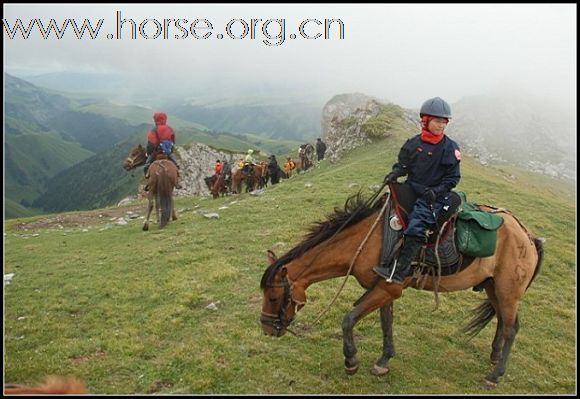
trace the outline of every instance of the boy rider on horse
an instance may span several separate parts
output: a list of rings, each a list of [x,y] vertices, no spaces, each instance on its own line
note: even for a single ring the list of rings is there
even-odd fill
[[[407,276],[411,273],[411,263],[417,256],[421,247],[427,242],[427,230],[436,225],[436,219],[443,208],[450,205],[450,192],[458,183],[460,179],[460,165],[461,155],[458,144],[443,133],[451,117],[451,110],[449,104],[439,97],[435,97],[426,101],[420,109],[420,115],[422,128],[421,133],[407,140],[400,150],[398,157],[398,162],[394,164],[392,170],[385,178],[385,183],[391,183],[396,182],[398,177],[408,175],[407,182],[418,196],[413,208],[408,217],[408,225],[404,233],[404,242],[394,266],[395,270],[391,272],[388,265],[383,264],[373,269],[378,275],[393,283],[402,284]]]

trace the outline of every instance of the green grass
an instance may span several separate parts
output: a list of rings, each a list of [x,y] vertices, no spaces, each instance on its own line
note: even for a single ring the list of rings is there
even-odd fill
[[[5,273],[16,273],[11,284],[5,287],[5,382],[34,383],[48,374],[72,374],[86,380],[91,394],[188,394],[487,394],[480,383],[491,368],[489,360],[495,320],[470,342],[460,331],[485,295],[468,290],[439,296],[439,309],[433,313],[433,293],[408,289],[395,304],[394,337],[397,354],[391,361],[391,373],[378,379],[367,372],[381,354],[382,342],[378,313],[370,315],[356,326],[355,335],[361,367],[357,375],[347,376],[343,369],[341,320],[364,290],[351,278],[334,306],[313,329],[306,329],[332,299],[343,279],[334,279],[315,284],[307,290],[308,302],[291,326],[300,336],[265,337],[259,324],[262,295],[258,284],[267,265],[266,250],[271,248],[280,256],[302,240],[309,226],[345,203],[346,198],[360,190],[370,194],[369,186],[380,183],[394,161],[402,139],[389,139],[354,151],[338,163],[323,162],[314,170],[270,187],[261,196],[242,195],[214,200],[194,197],[176,199],[179,219],[160,231],[154,223],[150,232],[142,232],[139,218],[122,227],[106,219],[91,226],[17,230],[17,225],[48,216],[5,221]],[[467,192],[468,200],[508,208],[539,236],[547,237],[544,269],[524,297],[520,307],[521,328],[514,344],[506,374],[493,394],[573,394],[576,390],[576,283],[575,198],[572,188],[554,180],[508,168],[484,167],[471,160],[463,159],[460,190]],[[193,210],[218,211],[221,219],[206,219]],[[213,301],[219,310],[205,309]]]

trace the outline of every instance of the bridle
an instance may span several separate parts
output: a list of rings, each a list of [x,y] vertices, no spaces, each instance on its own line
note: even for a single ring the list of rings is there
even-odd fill
[[[134,165],[136,160],[140,157],[144,157],[143,153],[139,152],[138,153],[132,156],[127,157],[126,162],[129,166],[128,170],[130,170],[135,168],[139,165]]]
[[[266,313],[262,311],[260,320],[262,324],[271,325],[279,333],[285,330],[297,335],[287,327],[293,322],[293,318],[284,323],[284,318],[292,302],[295,302],[292,297],[292,284],[285,274],[281,284],[277,284],[265,285],[266,288],[275,288],[284,287],[284,295],[283,302],[277,315]],[[338,292],[326,309],[317,317],[316,323],[335,301],[350,275],[356,259],[364,247],[371,234],[379,221],[382,220],[382,215],[390,202],[388,195],[373,225],[357,250],[351,262],[345,279]],[[336,237],[340,231],[342,231],[355,216],[358,212],[354,212],[350,216],[330,238],[326,241],[326,245]],[[365,202],[365,206],[368,206],[375,201],[387,183],[385,182],[375,194]],[[320,252],[309,262],[309,265],[313,263]],[[305,267],[295,280],[307,269]]]
[[[261,315],[260,320],[262,324],[270,325],[279,333],[284,330],[292,331],[288,330],[288,326],[293,322],[293,317],[285,322],[285,317],[293,301],[292,298],[292,287],[293,285],[285,274],[281,284],[272,284],[264,286],[267,288],[284,288],[283,300],[277,315],[261,311]]]

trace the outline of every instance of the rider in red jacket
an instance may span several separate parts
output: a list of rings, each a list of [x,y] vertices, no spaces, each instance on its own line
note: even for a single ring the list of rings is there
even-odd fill
[[[167,120],[167,115],[163,112],[156,112],[153,116],[156,125],[155,128],[148,132],[147,139],[148,141],[146,151],[148,157],[144,166],[144,172],[146,177],[148,177],[147,173],[150,165],[154,160],[157,154],[161,152],[160,143],[166,140],[170,140],[174,146],[175,142],[175,134],[172,128],[166,124]],[[166,155],[176,166],[179,170],[179,166],[173,154],[173,146],[170,153]],[[181,189],[181,185],[177,181],[176,188]],[[147,185],[144,190],[147,191],[148,187]]]

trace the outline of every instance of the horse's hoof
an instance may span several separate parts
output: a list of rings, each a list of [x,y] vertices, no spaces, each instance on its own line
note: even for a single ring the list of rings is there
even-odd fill
[[[345,372],[349,375],[353,375],[357,373],[359,367],[360,366],[356,365],[352,367],[346,367],[345,365]]]
[[[144,231],[148,231],[148,225],[143,225],[142,231],[143,230]]]
[[[487,379],[485,379],[484,382],[484,388],[489,389],[495,389],[497,387],[497,383],[495,382],[493,382]]]
[[[370,373],[373,375],[378,376],[382,376],[388,374],[390,370],[388,367],[383,367],[377,366],[376,364],[370,369]]]

